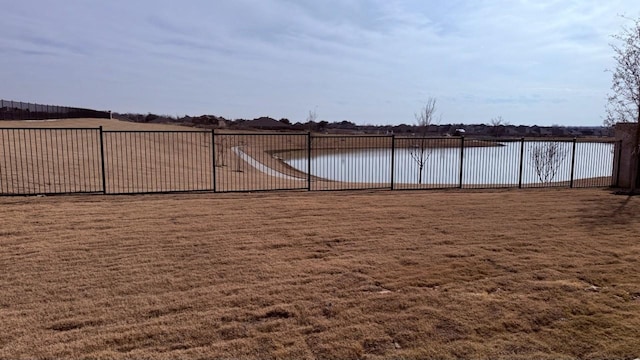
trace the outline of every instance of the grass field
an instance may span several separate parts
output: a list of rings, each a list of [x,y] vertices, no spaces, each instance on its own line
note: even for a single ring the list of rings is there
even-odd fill
[[[634,359],[640,355],[640,199],[614,195],[603,189],[580,190],[548,189],[542,190],[394,192],[290,193],[123,196],[0,197],[0,359],[30,358],[199,359],[221,358],[380,359],[392,358],[555,359]]]

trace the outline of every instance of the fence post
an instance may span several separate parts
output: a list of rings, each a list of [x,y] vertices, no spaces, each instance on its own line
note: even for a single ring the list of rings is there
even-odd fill
[[[518,188],[522,188],[523,169],[524,153],[524,141],[525,141],[524,137],[522,138],[521,139],[520,159],[519,170],[519,177]]]
[[[308,132],[307,135],[307,190],[311,192],[311,140],[312,142],[311,132]]]
[[[464,148],[465,138],[463,134],[461,137],[460,155],[460,159],[459,178],[459,188],[463,188],[463,166],[464,152]]]
[[[391,159],[390,166],[391,170],[390,179],[391,185],[391,190],[394,190],[395,170],[395,134],[391,134]]]
[[[100,144],[101,165],[102,173],[102,180],[103,194],[107,194],[106,180],[105,167],[104,145],[103,136],[103,126],[99,126]]]
[[[620,185],[620,158],[622,155],[622,140],[617,140],[613,146],[613,150],[615,153],[617,147],[618,151],[617,157],[614,155],[616,155],[614,152],[613,161],[614,159],[613,170],[615,172],[615,183],[611,184],[611,186],[615,187],[619,187]],[[613,176],[614,174],[610,174]]]
[[[571,167],[570,174],[570,188],[573,188],[574,184],[574,174],[575,164],[576,144],[576,137],[573,138],[572,151]]]
[[[215,129],[211,128],[211,137],[212,159],[212,183],[213,193],[217,192],[216,184],[217,182],[216,167],[216,165],[217,167],[215,149],[216,151],[215,144]]]
[[[618,143],[618,161],[616,165],[618,166],[618,168],[616,172],[616,187],[620,187],[620,166],[621,162],[620,162],[622,155],[622,140],[619,140]]]

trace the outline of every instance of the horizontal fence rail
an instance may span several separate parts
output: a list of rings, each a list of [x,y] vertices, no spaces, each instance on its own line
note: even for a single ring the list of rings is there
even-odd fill
[[[221,133],[210,130],[188,131],[123,131],[105,130],[101,128],[0,128],[0,195],[24,195],[81,193],[127,194],[185,192],[224,192],[294,190],[425,189],[471,188],[597,187],[617,186],[619,167],[613,165],[620,145],[611,141],[586,141],[575,139],[550,140],[546,139],[472,139],[461,137],[421,137],[322,135],[306,133]]]

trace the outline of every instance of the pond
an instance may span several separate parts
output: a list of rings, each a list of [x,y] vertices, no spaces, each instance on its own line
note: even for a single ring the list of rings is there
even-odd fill
[[[566,181],[571,180],[572,160],[574,158],[573,179],[579,179],[612,176],[614,144],[598,142],[575,142],[575,159],[572,142],[529,141],[522,143],[518,141],[497,143],[497,146],[481,147],[465,147],[463,155],[460,148],[436,148],[426,149],[423,154],[423,169],[420,175],[420,153],[418,149],[399,148],[394,150],[392,162],[392,149],[332,150],[320,150],[311,157],[311,175],[335,181],[373,183],[391,183],[392,165],[394,183],[421,184],[460,184],[460,179],[464,185],[485,185],[518,184],[521,179],[523,184]],[[307,173],[308,163],[306,156],[284,160],[288,165]],[[551,148],[555,154],[550,161],[535,161],[535,154],[548,156]]]

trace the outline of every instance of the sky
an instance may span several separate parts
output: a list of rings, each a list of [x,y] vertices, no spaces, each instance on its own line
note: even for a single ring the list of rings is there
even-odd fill
[[[614,68],[612,39],[630,19],[640,17],[640,3],[636,0],[503,0],[418,0],[414,1],[306,0],[64,0],[0,0],[0,95],[2,99],[126,112],[165,114],[175,116],[210,114],[232,119],[267,116],[305,122],[312,111],[320,121],[351,121],[359,125],[410,124],[429,98],[436,98],[440,124],[487,124],[497,116],[514,125],[600,126],[604,118],[607,94],[611,86],[611,74],[605,70]]]

